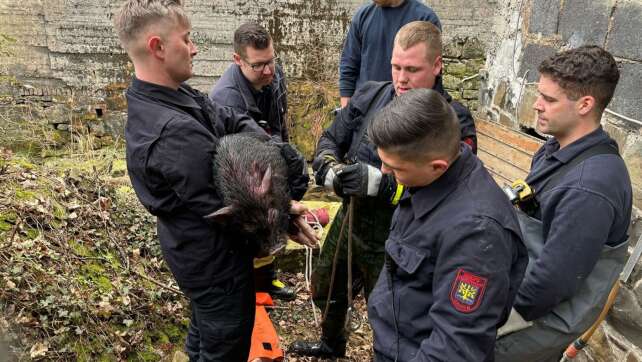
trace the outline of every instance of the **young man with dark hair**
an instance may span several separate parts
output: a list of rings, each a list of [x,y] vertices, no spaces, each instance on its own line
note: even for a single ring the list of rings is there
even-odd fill
[[[252,277],[252,241],[235,231],[205,220],[205,216],[225,206],[213,183],[213,157],[218,140],[226,134],[241,132],[255,132],[267,137],[262,129],[248,117],[212,103],[201,93],[184,83],[193,75],[192,60],[198,51],[190,39],[191,25],[180,0],[128,0],[123,4],[114,21],[120,41],[134,65],[135,75],[127,92],[128,118],[125,134],[127,145],[127,167],[132,184],[140,201],[148,211],[157,217],[157,232],[164,258],[179,286],[190,301],[192,312],[186,343],[186,349],[191,361],[245,361],[248,357],[255,310],[255,296]],[[316,238],[301,216],[295,221],[300,231],[295,238],[303,243],[313,245]],[[295,205],[293,212],[300,213],[305,209]]]
[[[392,81],[389,64],[393,50],[395,33],[403,26],[413,21],[430,21],[441,31],[441,24],[435,12],[429,7],[417,0],[373,0],[372,3],[364,5],[357,10],[353,17],[344,43],[339,66],[339,84],[341,100],[341,107],[345,107],[357,89],[368,81]]]
[[[287,95],[285,78],[281,67],[277,64],[272,39],[266,29],[255,23],[244,23],[234,33],[233,47],[234,45],[233,63],[215,84],[209,96],[214,103],[232,108],[240,113],[247,114],[277,142],[288,142],[288,133],[286,124],[287,110]],[[277,278],[273,255],[268,257],[255,259],[255,286],[257,291],[268,292],[274,297],[286,300],[294,300],[297,292],[287,286]],[[307,189],[302,189],[294,198],[300,200]]]
[[[508,329],[517,330],[498,339],[496,350],[496,361],[558,361],[565,347],[591,326],[599,314],[611,288],[623,267],[627,250],[627,231],[630,220],[632,204],[632,190],[627,168],[619,155],[617,143],[602,129],[600,122],[603,112],[613,95],[619,78],[617,64],[609,53],[597,46],[584,46],[554,55],[540,64],[539,95],[533,107],[538,111],[537,129],[541,132],[552,136],[534,156],[529,174],[526,181],[534,191],[534,201],[517,204],[527,213],[519,213],[524,238],[529,250],[530,264],[517,296],[511,318],[521,322],[521,327]]]
[[[383,264],[384,252],[383,248],[388,232],[393,211],[406,185],[396,182],[393,176],[382,174],[380,170],[381,162],[372,144],[365,135],[366,128],[375,114],[395,97],[415,88],[433,89],[453,107],[457,116],[460,138],[475,147],[475,127],[471,114],[464,106],[453,100],[441,87],[438,81],[442,68],[440,31],[431,22],[417,21],[405,25],[397,32],[391,63],[393,82],[367,82],[354,95],[347,106],[338,112],[334,121],[324,132],[318,143],[313,164],[316,183],[344,198],[345,202],[328,232],[320,257],[313,270],[312,282],[314,303],[324,311],[328,294],[332,294],[327,317],[322,322],[322,333],[320,342],[296,341],[289,350],[296,354],[329,357],[344,356],[347,337],[344,329],[347,311],[352,301],[348,301],[347,268],[353,268],[355,296],[362,287],[366,300],[376,281]],[[335,253],[342,222],[347,212],[347,202],[350,198],[354,200],[354,218],[352,222],[353,256],[352,264],[348,265],[347,254],[347,234],[343,237],[336,268],[336,276],[330,292],[330,283]]]
[[[271,37],[265,28],[255,23],[244,23],[234,33],[233,47],[234,46],[233,62],[214,85],[209,96],[213,102],[230,107],[251,117],[275,139],[281,142],[288,142],[288,134],[286,124],[287,102],[287,95],[286,82],[282,68],[278,65]]]
[[[368,126],[368,135],[382,161],[381,172],[393,175],[398,182],[409,187],[401,199],[393,217],[389,236],[385,244],[386,264],[368,301],[368,317],[373,330],[375,361],[492,361],[497,329],[507,318],[527,264],[526,250],[521,240],[519,226],[511,205],[482,164],[472,153],[469,147],[460,142],[457,118],[449,105],[437,92],[427,89],[414,89],[395,99],[382,110]]]

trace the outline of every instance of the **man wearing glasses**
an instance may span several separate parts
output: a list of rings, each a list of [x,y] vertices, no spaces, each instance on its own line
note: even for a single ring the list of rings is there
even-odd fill
[[[288,142],[288,131],[285,123],[287,109],[286,86],[284,74],[277,62],[271,37],[265,29],[256,23],[244,23],[235,31],[233,42],[234,49],[233,62],[216,83],[209,96],[212,101],[223,106],[228,106],[241,113],[245,113],[252,118],[277,142]],[[296,292],[278,280],[273,262],[274,256],[254,260],[254,273],[256,290],[270,293],[272,297],[284,300],[293,300],[296,296]],[[306,190],[301,190],[300,195],[292,195],[296,200],[301,198]]]
[[[250,116],[278,142],[288,142],[288,132],[285,124],[287,108],[286,89],[285,78],[281,67],[276,64],[277,60],[275,54],[271,37],[267,31],[259,25],[254,23],[245,23],[235,31],[233,43],[234,49],[233,62],[216,83],[209,95],[210,99],[218,104],[231,107]]]

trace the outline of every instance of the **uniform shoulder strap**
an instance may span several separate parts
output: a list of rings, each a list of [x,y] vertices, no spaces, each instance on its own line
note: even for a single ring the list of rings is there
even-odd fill
[[[563,165],[555,171],[543,188],[537,193],[541,194],[555,187],[561,180],[563,176],[577,165],[585,160],[597,155],[608,154],[617,155],[619,156],[618,150],[612,145],[604,143],[600,143],[586,149],[577,155],[567,163]]]

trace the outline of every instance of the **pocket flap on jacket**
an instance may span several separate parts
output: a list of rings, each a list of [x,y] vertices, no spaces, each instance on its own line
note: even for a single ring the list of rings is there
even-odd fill
[[[411,274],[415,272],[423,260],[427,258],[430,254],[428,251],[415,248],[407,244],[389,238],[385,245],[385,249],[389,256],[394,260],[398,267],[399,267],[407,273]]]

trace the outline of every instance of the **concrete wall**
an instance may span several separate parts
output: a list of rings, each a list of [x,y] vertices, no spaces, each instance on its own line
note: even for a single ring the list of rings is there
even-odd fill
[[[0,71],[15,75],[20,81],[54,94],[53,89],[68,88],[77,91],[96,91],[114,83],[126,82],[131,72],[127,59],[120,48],[111,23],[112,17],[123,1],[71,0],[0,0],[0,34],[6,34],[16,41],[7,48],[14,56],[0,58]],[[268,28],[274,38],[277,51],[283,60],[289,78],[331,79],[336,76],[339,52],[353,12],[367,0],[314,0],[310,1],[292,0],[231,0],[192,0],[185,3],[193,23],[193,38],[200,51],[194,62],[196,76],[191,83],[206,91],[228,65],[231,58],[231,39],[234,29],[244,21],[258,21]],[[427,2],[440,15],[444,27],[446,44],[456,37],[460,43],[468,38],[476,38],[485,43],[493,38],[490,19],[494,19],[498,6],[496,1],[435,0]]]
[[[111,23],[112,17],[123,1],[107,1],[85,0],[81,1],[29,0],[24,1],[4,0],[0,4],[0,32],[9,35],[18,41],[8,49],[16,55],[0,60],[0,69],[37,88],[51,89],[65,87],[80,91],[85,90],[94,91],[115,83],[127,82],[131,71],[126,56],[121,49]],[[283,0],[277,1],[217,1],[192,0],[185,4],[193,24],[193,38],[200,51],[194,62],[196,76],[191,83],[202,89],[209,89],[215,78],[223,72],[231,59],[231,39],[234,29],[243,22],[251,20],[262,22],[274,36],[277,50],[283,58],[288,74],[294,77],[317,75],[335,67],[338,52],[352,12],[361,1],[346,1],[326,0],[304,1]]]
[[[79,130],[92,131],[103,127],[83,126],[87,121],[116,120],[115,124],[107,128],[118,129],[118,124],[122,124],[124,101],[122,94],[133,72],[132,66],[120,47],[112,25],[112,18],[124,0],[101,1],[93,0],[0,0],[0,107],[0,113],[29,119],[29,106],[37,105],[46,109],[41,113],[57,131]],[[363,0],[340,1],[336,0],[252,0],[186,0],[186,7],[193,24],[193,38],[200,51],[194,61],[195,77],[190,80],[191,85],[207,92],[231,61],[233,31],[244,21],[258,21],[270,31],[290,82],[307,81],[336,83],[340,50],[353,13],[359,6],[368,2]],[[494,24],[500,20],[497,2],[488,0],[436,0],[427,2],[441,16],[444,32],[446,76],[444,80],[448,91],[474,110],[478,105],[479,79],[474,77],[485,62],[484,45],[495,38]],[[18,109],[8,109],[19,103]]]
[[[602,121],[604,127],[617,141],[633,182],[635,211],[630,230],[632,246],[636,243],[642,230],[642,124],[642,106],[641,97],[642,75],[642,0],[524,0],[504,2],[500,11],[504,15],[505,23],[495,25],[500,41],[488,44],[487,68],[482,77],[480,102],[483,116],[514,129],[532,132],[536,121],[536,112],[531,108],[537,96],[536,82],[539,77],[537,67],[542,60],[560,50],[587,44],[596,44],[604,47],[615,56],[621,72],[621,78],[614,97]],[[593,341],[588,354],[583,356],[584,360],[610,361],[633,360],[642,361],[642,263],[638,263],[630,280],[620,293],[607,323],[602,326]]]

